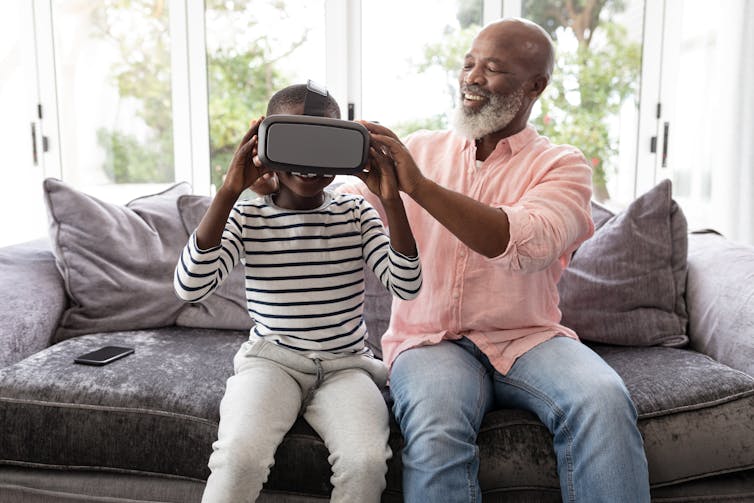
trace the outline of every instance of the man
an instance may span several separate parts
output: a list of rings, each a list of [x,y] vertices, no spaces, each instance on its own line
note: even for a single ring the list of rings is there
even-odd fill
[[[423,260],[424,286],[415,303],[394,303],[390,325],[382,340],[385,361],[391,368],[390,380],[395,414],[404,436],[403,487],[406,502],[481,501],[478,479],[479,452],[475,442],[484,414],[496,407],[522,408],[534,412],[553,434],[563,501],[649,502],[648,474],[642,439],[636,425],[636,412],[623,383],[617,374],[560,322],[556,284],[574,249],[594,232],[590,214],[591,171],[580,151],[573,147],[554,145],[527,124],[534,103],[550,81],[554,57],[551,39],[541,27],[522,19],[505,19],[486,26],[474,40],[460,72],[460,99],[455,119],[455,132],[423,132],[412,135],[403,145],[389,129],[366,122],[374,141],[393,156],[407,211]],[[344,189],[359,191],[379,209],[379,203],[362,186]]]

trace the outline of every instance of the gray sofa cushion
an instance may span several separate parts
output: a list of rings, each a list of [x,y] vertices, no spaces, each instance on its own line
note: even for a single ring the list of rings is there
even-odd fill
[[[3,309],[0,324],[0,368],[16,362],[49,346],[61,315],[67,304],[63,282],[57,269],[48,241],[45,239],[32,242],[0,248],[0,290],[0,305]]]
[[[681,209],[672,199],[670,180],[665,180],[635,200],[622,212],[606,219],[605,210],[601,209],[595,216],[595,223],[599,226],[594,235],[577,249],[568,268],[564,271],[558,285],[563,324],[575,330],[581,339],[600,343],[639,346],[661,345],[679,347],[687,343],[687,315],[685,301],[687,238],[686,221]]]
[[[173,324],[183,304],[173,292],[172,275],[180,250],[188,238],[181,223],[176,206],[178,196],[190,192],[190,186],[185,183],[178,184],[160,193],[136,199],[124,206],[105,202],[81,192],[60,180],[49,178],[43,184],[50,221],[50,234],[52,245],[70,302],[61,319],[55,337],[56,342],[88,333],[158,327]]]
[[[208,474],[207,463],[216,434],[219,402],[232,369],[232,356],[246,337],[245,331],[224,331],[171,327],[157,330],[90,335],[68,340],[1,371],[0,375],[0,464],[92,469],[124,473],[160,474],[203,480]],[[754,466],[754,440],[750,428],[754,406],[754,379],[692,351],[660,347],[642,348],[596,348],[625,380],[640,413],[640,428],[645,437],[652,484],[669,484],[675,481]],[[517,410],[498,410],[486,416],[479,438],[482,460],[480,479],[486,495],[524,487],[550,488],[558,494],[551,435],[532,414]],[[267,485],[267,489],[298,487],[303,494],[328,495],[330,472],[325,445],[301,419],[287,436],[276,455],[276,462]],[[135,346],[137,352],[103,368],[73,365],[74,356],[106,344]],[[387,495],[400,493],[400,433],[393,422],[390,442],[395,454],[389,464]]]
[[[729,241],[721,236],[709,233],[689,236],[689,266],[687,286],[687,298],[690,308],[689,332],[692,348],[709,355],[721,362],[754,376],[754,247]]]
[[[176,321],[176,325],[190,327],[248,330],[254,325],[247,310],[243,266],[239,262],[224,282],[215,292],[200,303],[188,305],[179,315]],[[209,206],[211,198],[207,196],[185,195],[178,198],[177,204],[182,224],[188,236],[194,232]]]
[[[751,427],[754,422],[754,378],[720,363],[705,355],[690,350],[662,347],[635,347],[595,346],[595,350],[614,368],[623,379],[639,412],[639,426],[644,438],[652,484],[667,484],[714,474],[754,467],[754,438]]]

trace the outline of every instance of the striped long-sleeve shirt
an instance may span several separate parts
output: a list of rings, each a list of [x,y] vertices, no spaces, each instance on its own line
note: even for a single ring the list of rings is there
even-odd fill
[[[397,298],[412,299],[418,295],[422,280],[419,258],[405,256],[393,250],[377,212],[362,196],[348,194],[334,194],[326,190],[324,204],[315,210],[290,210],[277,207],[269,196],[251,201],[236,203],[230,214],[219,246],[206,250],[198,249],[194,232],[181,255],[175,271],[174,284],[177,295],[185,301],[200,302],[215,290],[239,261],[244,264],[247,309],[255,324],[250,334],[292,349],[305,352],[356,353],[365,352],[366,326],[362,317],[365,288],[364,263],[372,269],[385,287]]]

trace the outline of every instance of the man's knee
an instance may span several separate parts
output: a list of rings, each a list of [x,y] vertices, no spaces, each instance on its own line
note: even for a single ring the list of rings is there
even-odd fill
[[[579,392],[574,395],[571,405],[572,409],[581,414],[596,418],[601,418],[607,421],[613,421],[623,418],[635,421],[637,414],[629,393],[620,377],[613,373],[607,373],[595,377],[586,388],[582,388]]]

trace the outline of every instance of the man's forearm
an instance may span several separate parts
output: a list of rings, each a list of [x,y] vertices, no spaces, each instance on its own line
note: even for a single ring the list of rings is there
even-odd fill
[[[506,213],[500,209],[486,205],[460,193],[449,190],[428,179],[425,180],[409,195],[432,216],[471,249],[487,257],[494,257],[503,253],[507,248],[510,236],[509,231],[509,222]]]

